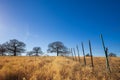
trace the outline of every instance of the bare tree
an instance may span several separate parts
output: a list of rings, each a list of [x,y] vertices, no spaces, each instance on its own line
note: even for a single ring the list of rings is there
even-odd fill
[[[7,51],[5,47],[5,44],[0,44],[0,55],[3,56],[4,56],[6,51]]]
[[[27,52],[26,56],[32,56],[33,55],[33,51],[28,51],[30,52]]]
[[[39,56],[40,54],[44,54],[43,53],[40,47],[34,47],[32,52],[34,52],[32,53],[36,56]]]
[[[27,52],[27,54],[25,55],[30,56],[38,56],[43,54],[43,53],[40,47],[33,47],[32,51]]]
[[[16,55],[21,55],[21,52],[22,54],[25,50],[25,45],[26,47],[25,43],[22,42],[15,39],[13,39],[5,43],[5,46],[7,50],[9,55],[18,56]]]
[[[51,43],[48,45],[48,50],[47,51],[52,53],[55,52],[56,52],[58,57],[59,54],[63,54],[61,55],[68,53],[68,49],[66,48],[62,42],[58,41]]]

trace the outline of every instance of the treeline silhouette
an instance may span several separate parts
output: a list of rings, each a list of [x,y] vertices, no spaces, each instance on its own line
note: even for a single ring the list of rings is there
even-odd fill
[[[23,54],[23,53],[27,55],[25,56],[40,56],[44,54],[41,48],[41,47],[36,46],[38,47],[32,47],[34,48],[30,51],[26,51],[25,47],[26,49],[26,44],[23,42],[16,39],[11,39],[13,40],[10,40],[4,43],[0,44],[0,55],[3,56],[19,56]],[[49,44],[48,43],[48,47],[47,52],[50,53],[54,53],[52,52],[57,53],[57,56],[61,55],[65,55],[69,53],[68,49],[62,42],[58,41],[54,42],[53,42]]]

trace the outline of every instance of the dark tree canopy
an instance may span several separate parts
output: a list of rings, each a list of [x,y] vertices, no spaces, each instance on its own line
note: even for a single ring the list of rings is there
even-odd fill
[[[62,42],[58,41],[51,43],[48,45],[48,50],[47,51],[52,53],[55,52],[57,53],[57,57],[60,53],[61,54],[65,53],[64,54],[68,53],[68,49],[66,48]]]
[[[108,57],[109,56],[112,57],[116,57],[118,56],[114,53],[109,53]]]
[[[21,52],[22,54],[25,50],[25,45],[26,47],[25,43],[22,42],[15,39],[13,39],[5,43],[5,46],[7,50],[9,55],[18,56],[16,55],[21,55]]]
[[[5,44],[0,44],[0,55],[3,56],[4,56],[6,51]]]

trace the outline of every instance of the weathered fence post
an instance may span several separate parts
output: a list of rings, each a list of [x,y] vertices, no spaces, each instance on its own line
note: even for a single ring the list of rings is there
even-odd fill
[[[85,55],[83,42],[80,44],[82,45],[82,49],[84,58],[84,65],[86,65],[86,60]]]
[[[69,47],[68,49],[68,57],[70,57],[70,56],[71,51]]]
[[[106,58],[106,67],[109,71],[111,74],[110,66],[109,66],[108,53],[108,48],[106,48],[104,42],[102,34],[100,35],[102,42],[102,43],[104,50]]]
[[[80,55],[78,45],[76,46],[78,55],[79,63],[80,61]]]
[[[93,61],[93,57],[92,52],[91,43],[89,39],[89,47],[90,51],[91,61],[92,67],[94,67]]]
[[[76,62],[77,60],[76,53],[74,47],[73,50],[75,56]]]
[[[72,47],[71,50],[73,61],[74,59],[74,57]]]

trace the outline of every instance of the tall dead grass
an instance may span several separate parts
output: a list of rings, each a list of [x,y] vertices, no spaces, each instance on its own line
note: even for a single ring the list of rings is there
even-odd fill
[[[7,57],[0,57],[0,80],[120,80],[120,58],[110,58],[110,64],[112,73],[108,73],[106,70],[105,63],[105,58],[101,57],[95,57],[94,60],[94,71],[91,67],[91,65],[90,58],[88,57],[86,58],[87,64],[87,66],[84,66],[83,62],[83,58],[81,56],[81,61],[80,63],[72,60],[72,59],[67,58],[63,57],[11,57],[5,56]]]

